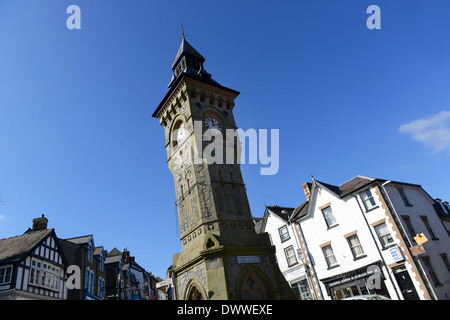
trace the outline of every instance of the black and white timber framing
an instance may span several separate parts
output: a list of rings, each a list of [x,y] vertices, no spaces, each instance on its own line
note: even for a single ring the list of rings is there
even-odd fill
[[[44,229],[46,230],[33,231],[29,230],[25,234],[10,238],[0,239],[0,300],[45,299],[67,299],[66,275],[67,263],[62,251],[54,229]]]

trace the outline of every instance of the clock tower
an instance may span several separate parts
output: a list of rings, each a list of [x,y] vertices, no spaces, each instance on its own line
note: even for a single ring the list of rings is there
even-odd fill
[[[183,32],[182,41],[172,66],[172,78],[168,86],[169,90],[152,115],[157,118],[164,129],[166,149],[169,169],[174,176],[176,202],[182,248],[181,252],[173,256],[171,275],[175,291],[174,299],[181,300],[194,299],[217,300],[240,299],[294,299],[292,291],[278,268],[274,255],[275,249],[271,245],[267,234],[259,235],[255,232],[245,187],[238,161],[240,144],[237,135],[229,137],[226,133],[237,129],[233,113],[236,98],[240,93],[216,82],[204,67],[205,58],[186,40]]]

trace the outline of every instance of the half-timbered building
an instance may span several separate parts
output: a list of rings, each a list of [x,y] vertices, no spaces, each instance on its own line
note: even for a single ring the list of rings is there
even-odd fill
[[[42,299],[47,300],[59,300],[67,298],[66,273],[67,263],[61,248],[54,229],[47,229],[47,224],[48,220],[42,214],[42,217],[33,219],[33,228],[28,230],[22,235],[0,240],[0,300],[38,300]]]

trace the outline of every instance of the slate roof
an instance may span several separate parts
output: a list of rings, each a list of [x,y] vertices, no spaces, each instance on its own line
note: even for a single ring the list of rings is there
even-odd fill
[[[343,198],[347,196],[357,190],[375,181],[385,181],[387,180],[376,179],[359,175],[338,186],[333,185],[317,180],[316,181],[340,197]]]
[[[340,185],[341,195],[341,197],[344,197],[361,188],[369,184],[376,179],[372,178],[360,176],[357,176],[352,179]]]
[[[346,197],[354,192],[367,186],[373,183],[383,183],[389,181],[385,179],[373,178],[359,175],[351,179],[338,186],[333,185],[322,182],[316,179],[315,181],[326,187],[328,189],[333,192],[338,196],[342,198]],[[399,185],[409,186],[421,188],[421,185],[414,184],[396,181],[391,181],[392,184]]]
[[[116,256],[106,257],[105,260],[105,264],[115,263],[119,262],[122,258],[121,254]]]
[[[445,206],[439,201],[435,200],[433,204],[433,206],[435,210],[439,217],[444,218],[442,219],[450,220],[450,209]]]
[[[267,221],[268,216],[268,212],[276,215],[288,223],[289,219],[291,222],[296,220],[300,218],[305,215],[306,215],[309,203],[309,201],[306,201],[301,204],[295,208],[291,207],[281,207],[276,205],[272,206],[267,206],[264,215],[255,225],[255,231],[259,234],[264,231]]]
[[[99,255],[104,251],[104,247],[102,246],[98,246],[100,247],[95,247],[94,252],[93,251],[94,256]]]
[[[172,66],[172,69],[174,69],[178,61],[181,57],[182,54],[185,53],[189,54],[197,58],[203,62],[205,61],[205,58],[188,42],[184,37],[177,53],[176,57]]]
[[[276,215],[282,219],[286,221],[288,221],[292,213],[295,209],[296,208],[288,207],[282,207],[275,205],[274,206],[270,206],[266,207],[272,213]]]
[[[4,239],[0,239],[0,263],[8,261],[8,262],[13,261],[19,260],[22,256],[26,254],[30,251],[43,239],[52,232],[55,230],[53,229],[47,229],[39,231],[29,232],[22,235]]]
[[[84,235],[86,236],[82,236],[70,238],[64,239],[64,240],[77,244],[82,244],[87,243],[92,239],[93,235]]]
[[[295,220],[300,218],[306,215],[308,210],[309,205],[309,201],[306,201],[296,207],[293,213],[291,220],[295,221]]]

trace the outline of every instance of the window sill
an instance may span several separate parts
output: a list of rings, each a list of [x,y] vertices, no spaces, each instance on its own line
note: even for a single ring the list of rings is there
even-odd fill
[[[333,225],[328,227],[327,230],[329,230],[338,226],[339,226],[339,224],[335,224]]]
[[[382,251],[387,250],[397,245],[398,244],[393,243],[388,245],[387,245],[382,248]]]
[[[335,264],[335,265],[330,266],[326,269],[329,270],[336,268],[340,266],[339,264]]]
[[[366,213],[367,213],[376,209],[380,207],[378,206],[379,205],[375,206],[369,209],[366,209]]]
[[[365,254],[362,255],[358,256],[353,259],[353,261],[356,261],[364,258],[368,256]]]

